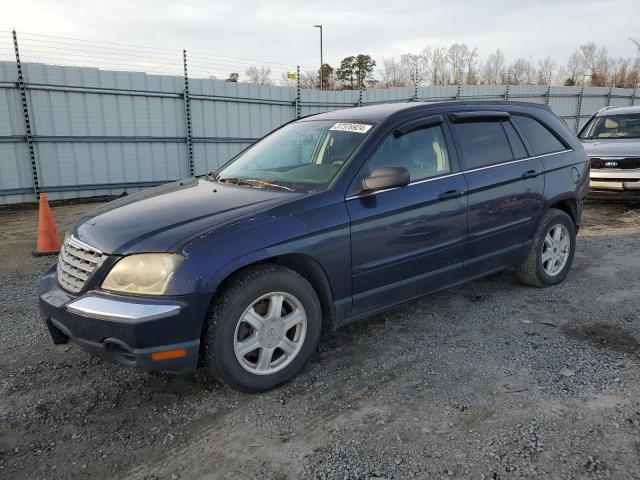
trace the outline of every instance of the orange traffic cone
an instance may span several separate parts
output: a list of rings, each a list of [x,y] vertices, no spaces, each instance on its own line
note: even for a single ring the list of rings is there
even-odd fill
[[[49,206],[46,194],[40,192],[39,201],[39,212],[38,235],[36,248],[32,255],[36,256],[57,254],[60,250],[61,244],[60,235],[56,227],[54,219]]]

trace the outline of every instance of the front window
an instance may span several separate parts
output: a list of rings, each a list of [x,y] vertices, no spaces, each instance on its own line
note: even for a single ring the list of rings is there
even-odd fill
[[[218,180],[222,182],[261,188],[279,188],[292,191],[312,191],[324,188],[331,182],[356,148],[360,144],[373,125],[354,122],[320,121],[303,121],[289,124],[266,137],[241,154],[225,167],[218,172]]]
[[[579,138],[586,140],[595,139],[613,139],[636,138],[640,138],[640,114],[622,114],[620,115],[608,115],[595,117],[583,131]]]
[[[388,135],[378,148],[369,161],[367,173],[371,173],[375,168],[388,166],[395,167],[403,167],[408,170],[411,182],[417,181],[450,173],[450,165],[447,147],[442,129],[440,125],[426,126],[398,137],[393,134]]]

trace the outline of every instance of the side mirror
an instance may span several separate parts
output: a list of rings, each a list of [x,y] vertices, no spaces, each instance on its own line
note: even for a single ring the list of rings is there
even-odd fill
[[[410,180],[410,176],[408,170],[403,167],[398,167],[383,166],[375,168],[367,177],[362,180],[362,190],[366,192],[405,186],[409,184]]]

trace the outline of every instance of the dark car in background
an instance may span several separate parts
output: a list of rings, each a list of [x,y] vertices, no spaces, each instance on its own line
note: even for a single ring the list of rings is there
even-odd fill
[[[634,197],[640,198],[640,106],[629,107],[605,107],[592,116],[580,131],[578,136],[583,143],[591,164],[591,185],[590,196],[615,198]]]
[[[264,391],[290,379],[300,371],[315,350],[322,329],[332,329],[412,299],[505,269],[514,268],[522,282],[541,287],[561,283],[571,266],[589,177],[588,162],[581,143],[547,107],[528,103],[487,101],[388,104],[336,111],[300,119],[275,130],[214,173],[157,187],[112,202],[86,214],[68,233],[57,263],[44,274],[39,286],[40,309],[55,343],[73,342],[103,358],[160,372],[191,372],[200,364],[214,377],[244,391]]]

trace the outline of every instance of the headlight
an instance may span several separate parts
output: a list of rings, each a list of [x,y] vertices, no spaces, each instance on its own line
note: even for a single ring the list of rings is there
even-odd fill
[[[102,284],[103,289],[112,291],[138,294],[155,295],[163,295],[167,286],[175,271],[184,260],[180,254],[160,253],[150,253],[148,254],[133,254],[122,258],[112,267]]]

